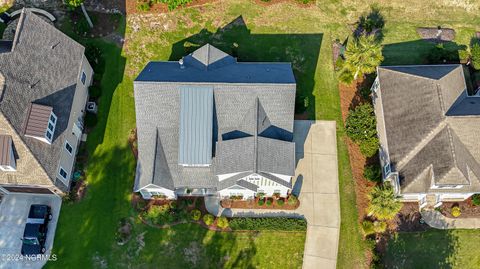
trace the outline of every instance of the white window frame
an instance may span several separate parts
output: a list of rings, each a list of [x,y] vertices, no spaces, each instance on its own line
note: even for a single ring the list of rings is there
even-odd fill
[[[68,176],[68,172],[62,167],[60,167],[59,171],[59,175],[65,180],[67,180]],[[67,175],[64,177],[61,173],[62,169],[65,173]]]
[[[56,127],[57,117],[52,111],[49,118],[48,123],[45,134],[45,139],[50,143],[52,143],[53,140]],[[52,131],[49,127],[50,123],[53,127],[53,129]],[[50,138],[47,136],[48,134],[51,136]]]
[[[65,143],[65,148],[67,152],[71,155],[73,155],[73,148],[71,144],[67,141]],[[67,145],[71,148],[71,151],[68,150]]]
[[[386,179],[392,172],[390,163],[389,162],[385,164],[383,168],[383,172]]]

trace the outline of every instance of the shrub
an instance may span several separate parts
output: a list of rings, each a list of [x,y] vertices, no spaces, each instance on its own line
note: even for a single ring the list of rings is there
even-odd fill
[[[266,204],[266,206],[271,206],[272,204],[272,200],[271,199],[267,199]]]
[[[373,228],[376,233],[382,233],[386,231],[387,227],[387,223],[383,221],[375,221],[373,224]]]
[[[263,199],[265,197],[265,193],[260,192],[256,194],[256,197],[260,199]]]
[[[192,206],[194,203],[195,202],[191,199],[187,199],[186,202],[187,206]]]
[[[379,41],[377,41],[374,35],[363,35],[356,38],[348,42],[345,52],[345,61],[342,71],[353,75],[353,80],[355,80],[360,76],[361,76],[375,72],[377,67],[380,65],[384,58],[382,54],[382,47]]]
[[[474,69],[479,70],[480,70],[480,44],[477,42],[471,46],[471,55],[472,65]]]
[[[279,206],[283,206],[285,202],[283,201],[285,200],[281,199],[277,201],[277,205]]]
[[[379,9],[375,7],[371,7],[371,11],[370,12],[367,16],[363,15],[359,18],[359,22],[358,23],[361,28],[368,33],[372,33],[371,32],[376,29],[381,29],[385,26],[385,21],[382,14],[381,14]]]
[[[89,87],[89,96],[94,99],[98,99],[96,98],[100,97],[101,93],[101,88],[98,86],[97,86],[94,85]]]
[[[298,199],[295,195],[291,194],[288,198],[288,204],[291,205],[296,205],[298,201]]]
[[[195,221],[196,221],[200,220],[201,216],[201,214],[200,210],[196,209],[195,209],[190,212],[191,218]]]
[[[229,225],[228,219],[226,217],[220,216],[222,217],[217,218],[217,227],[222,228],[220,229],[224,229],[228,227]]]
[[[382,187],[378,186],[374,187],[367,196],[370,202],[367,209],[369,215],[373,215],[375,217],[380,220],[388,220],[393,219],[402,207],[402,203],[397,200],[394,192],[392,187],[388,185]]]
[[[258,199],[258,204],[259,206],[263,206],[265,204],[265,200],[264,199],[260,199],[259,201]]]
[[[89,44],[87,44],[85,48],[85,54],[95,73],[103,73],[104,71],[104,58],[103,60],[101,49],[96,46]]]
[[[85,0],[64,0],[64,2],[67,6],[68,8],[72,10],[75,9],[75,8],[80,6],[84,1]]]
[[[363,155],[370,157],[374,155],[378,149],[378,140],[376,128],[376,119],[372,104],[366,103],[356,107],[355,109],[350,111],[347,117],[345,125],[347,134],[355,143],[359,144],[360,149]]]
[[[214,221],[214,219],[213,215],[209,214],[207,214],[203,216],[203,222],[208,226],[212,225]]]
[[[141,1],[137,3],[137,10],[145,12],[150,10],[151,6],[151,5],[150,1]]]
[[[470,52],[468,50],[464,49],[460,50],[459,49],[458,53],[461,63],[465,63],[469,60],[470,56]]]
[[[362,222],[362,229],[364,236],[368,236],[375,233],[374,226],[373,222],[369,220],[366,220]]]
[[[474,194],[472,197],[472,201],[473,205],[478,206],[480,205],[480,194]]]
[[[376,164],[372,165],[369,165],[365,167],[363,174],[364,178],[370,181],[375,182],[381,182],[382,178],[382,174],[380,165]]]
[[[155,205],[150,207],[147,212],[144,213],[144,219],[154,224],[164,224],[172,221],[173,220],[173,216],[171,214],[170,210],[170,206],[167,204],[163,205]]]
[[[289,218],[283,217],[279,217],[277,218],[233,218],[230,222],[230,227],[234,230],[254,230],[256,231],[265,230],[294,231],[305,231],[307,227],[307,222],[302,219]]]
[[[451,211],[451,215],[456,218],[460,216],[461,215],[461,211],[459,207],[457,206],[453,206],[455,207],[452,207]]]
[[[85,123],[86,127],[91,128],[92,128],[97,125],[98,120],[97,115],[92,113],[86,113],[85,119]]]

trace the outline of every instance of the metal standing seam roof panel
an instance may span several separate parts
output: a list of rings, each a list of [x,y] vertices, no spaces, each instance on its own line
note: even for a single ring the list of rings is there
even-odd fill
[[[178,163],[182,165],[195,166],[204,166],[211,165],[212,161],[212,146],[213,124],[213,87],[180,87],[180,125],[179,148]]]
[[[39,137],[44,137],[46,131],[48,127],[48,124],[52,110],[52,107],[36,104],[31,103],[27,117],[27,121],[25,125],[25,135]]]
[[[12,139],[10,135],[0,135],[0,165],[10,165],[11,163],[11,156],[12,156],[11,152],[12,148],[11,143],[12,145]]]

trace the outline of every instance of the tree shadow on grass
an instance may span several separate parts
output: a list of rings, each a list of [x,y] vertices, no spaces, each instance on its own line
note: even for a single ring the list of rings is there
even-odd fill
[[[441,268],[452,268],[455,263],[456,249],[458,242],[458,237],[453,230],[436,230],[432,229],[426,232],[404,233],[400,233],[388,242],[387,250],[383,260],[385,268],[430,268],[434,269]]]
[[[172,45],[172,50],[169,60],[178,60],[203,45],[209,43],[227,53],[237,58],[239,62],[291,62],[297,84],[297,90],[295,110],[296,114],[301,114],[307,110],[310,119],[315,119],[315,99],[313,93],[315,83],[314,78],[323,37],[323,33],[313,34],[252,34],[245,23],[241,15],[230,23],[214,32],[204,29],[197,33]]]

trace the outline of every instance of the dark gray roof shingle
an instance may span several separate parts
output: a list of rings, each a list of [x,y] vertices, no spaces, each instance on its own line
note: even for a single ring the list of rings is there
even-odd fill
[[[0,112],[3,113],[19,134],[23,133],[22,128],[27,115],[29,105],[33,102],[39,104],[53,107],[53,111],[58,117],[54,136],[51,146],[33,138],[22,137],[33,154],[53,181],[58,173],[57,168],[60,155],[64,145],[64,136],[68,124],[78,76],[83,57],[84,47],[79,44],[40,18],[26,9],[21,15],[11,52],[0,53],[0,71],[6,79],[5,87],[0,104]]]
[[[256,143],[252,140],[255,129],[262,130],[262,135],[276,139],[280,138],[289,142],[281,143],[282,147],[288,144],[288,152],[294,145],[291,141],[292,134],[296,86],[290,64],[271,64],[279,68],[269,68],[270,64],[254,63],[243,64],[235,61],[210,47],[210,58],[206,58],[206,48],[202,47],[202,51],[184,58],[185,69],[181,69],[178,62],[149,63],[134,82],[135,105],[137,121],[139,155],[135,191],[151,183],[172,189],[170,183],[163,184],[162,175],[170,175],[174,188],[187,187],[217,188],[219,183],[216,175],[221,171],[230,173],[252,171]],[[208,167],[183,167],[178,164],[179,132],[181,108],[180,104],[182,88],[193,86],[212,87],[214,108],[212,144],[216,146],[212,165]],[[168,167],[168,171],[158,172],[156,168],[157,163],[154,143],[161,144],[164,155],[163,166]],[[289,170],[295,162],[293,153],[284,159],[275,159],[286,162],[282,167]],[[201,62],[212,66],[216,64],[215,68],[202,68],[198,66],[188,66],[195,55],[197,64]],[[261,164],[269,170],[279,169],[278,174],[285,172],[264,160]],[[245,80],[241,76],[257,69],[263,71]],[[270,156],[277,151],[273,150],[264,156]],[[261,104],[259,110],[252,109],[259,107],[257,103]],[[244,64],[252,68],[244,69]],[[262,149],[271,145],[262,145]],[[227,165],[231,169],[222,169]],[[245,155],[237,154],[244,151]],[[202,82],[197,84],[191,82]],[[259,116],[262,120],[258,121]]]

